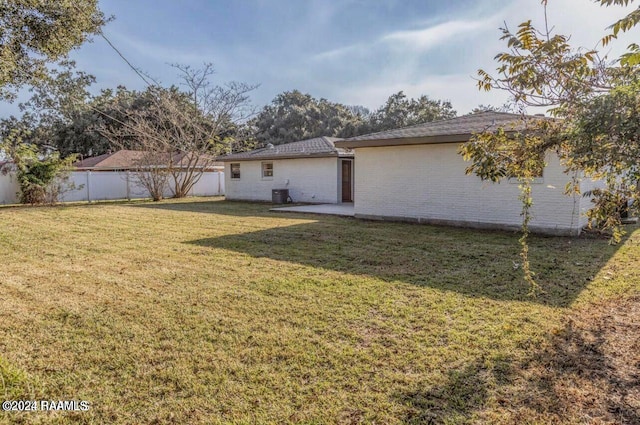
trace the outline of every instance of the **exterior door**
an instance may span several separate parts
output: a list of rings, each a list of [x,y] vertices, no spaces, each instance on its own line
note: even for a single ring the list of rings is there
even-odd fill
[[[348,160],[342,160],[341,163],[342,198],[342,202],[353,202],[352,191],[352,161]]]

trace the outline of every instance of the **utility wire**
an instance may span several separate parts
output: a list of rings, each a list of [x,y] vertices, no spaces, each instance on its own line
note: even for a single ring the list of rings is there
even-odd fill
[[[122,59],[150,88],[152,85],[140,70],[131,64],[131,62],[122,54],[120,50],[116,48],[112,42],[108,39],[104,33],[100,30],[99,34],[108,44]],[[158,85],[157,81],[156,81],[149,77],[157,85]]]
[[[108,38],[104,33],[100,27],[98,33],[118,55],[144,82],[148,87],[161,86],[158,82],[150,76],[145,74],[132,64],[116,46]],[[82,103],[82,104],[102,115],[120,124],[138,134],[140,131],[129,124],[116,118],[88,103]],[[79,8],[77,4],[71,4],[82,15],[92,21],[92,17],[87,15],[85,11]],[[145,136],[149,137],[166,145],[167,145],[167,141],[146,133]],[[150,83],[150,79],[154,84]]]
[[[120,57],[149,87],[160,84],[157,81],[148,75],[146,75],[143,73],[128,60],[124,55],[108,38],[104,33],[100,27],[98,33],[107,43]],[[85,11],[80,8],[77,4],[72,3],[72,6],[81,14],[90,20],[94,19],[92,17],[87,15]],[[154,84],[150,83],[147,79],[148,77]]]
[[[154,86],[147,79],[143,73],[131,63],[117,47],[111,42],[100,28],[97,32],[120,57],[149,87]],[[82,102],[82,106],[87,106],[91,109],[115,122],[120,124],[134,132],[139,132],[139,130],[135,128],[128,123],[124,122],[97,108],[89,103]],[[78,5],[72,3],[72,6],[81,14],[92,21],[92,17],[87,15],[84,10],[78,7]],[[164,144],[167,142],[151,135],[146,135]],[[147,77],[155,83],[155,85],[160,85],[153,78],[147,75]]]

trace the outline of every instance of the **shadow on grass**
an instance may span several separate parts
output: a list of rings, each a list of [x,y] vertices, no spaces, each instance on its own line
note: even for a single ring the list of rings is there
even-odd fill
[[[404,407],[403,423],[414,424],[476,423],[581,423],[587,417],[598,423],[640,424],[640,362],[638,357],[640,326],[636,319],[640,311],[640,295],[620,302],[612,302],[575,313],[562,330],[549,339],[546,346],[534,351],[523,361],[500,358],[478,360],[458,370],[449,370],[445,383],[435,386],[417,386],[392,396],[393,400]]]
[[[461,293],[465,295],[510,301],[514,300],[535,302],[551,306],[566,307],[572,303],[619,247],[608,245],[605,240],[592,238],[546,237],[532,236],[530,242],[530,258],[539,283],[545,292],[535,297],[529,295],[530,287],[522,280],[517,233],[423,225],[369,221],[323,215],[270,212],[271,204],[217,201],[142,203],[131,207],[249,217],[314,220],[315,222],[275,227],[257,231],[189,241],[195,245],[244,253],[254,257],[264,257],[352,274],[366,275],[389,281],[393,280]]]
[[[546,292],[535,297],[529,295],[530,288],[523,280],[519,260],[519,247],[516,234],[410,224],[369,222],[346,218],[314,216],[316,222],[277,227],[257,231],[196,240],[186,242],[198,246],[235,251],[257,258],[261,257],[290,262],[352,274],[370,276],[389,281],[397,281],[460,293],[469,296],[490,298],[496,300],[513,300],[534,302],[552,306],[569,306],[615,252],[616,248],[608,245],[607,241],[563,238],[532,238],[530,257],[539,283]]]
[[[487,379],[488,372],[483,367],[480,361],[467,366],[460,370],[453,370],[448,372],[446,381],[443,385],[423,388],[413,388],[404,392],[396,394],[392,397],[394,401],[404,407],[404,416],[401,423],[418,425],[425,424],[464,423],[469,420],[475,411],[484,405],[489,394]]]
[[[578,312],[569,319],[565,328],[551,339],[549,345],[521,369],[531,372],[527,377],[528,387],[524,387],[519,397],[521,404],[540,414],[551,414],[563,421],[568,414],[576,418],[583,417],[599,418],[603,423],[640,424],[640,342],[637,337],[640,333],[640,295],[626,299],[616,300]],[[530,394],[540,394],[532,398]]]

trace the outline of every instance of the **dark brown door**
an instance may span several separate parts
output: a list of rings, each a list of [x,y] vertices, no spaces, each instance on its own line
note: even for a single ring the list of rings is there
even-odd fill
[[[341,175],[342,183],[342,202],[352,202],[352,162],[350,161],[344,160],[341,162],[342,166],[342,171]]]

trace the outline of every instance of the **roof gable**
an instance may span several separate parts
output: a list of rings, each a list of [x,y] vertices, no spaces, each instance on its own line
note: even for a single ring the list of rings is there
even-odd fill
[[[128,150],[120,150],[118,151],[84,159],[73,164],[75,168],[96,170],[133,169],[146,165],[143,160],[146,154],[144,151]],[[193,154],[183,153],[176,153],[172,155],[168,153],[162,153],[156,156],[160,162],[167,163],[171,162],[177,166],[181,164],[188,164]],[[208,157],[200,156],[195,167],[201,166],[211,168],[220,164],[212,161],[213,157]]]

